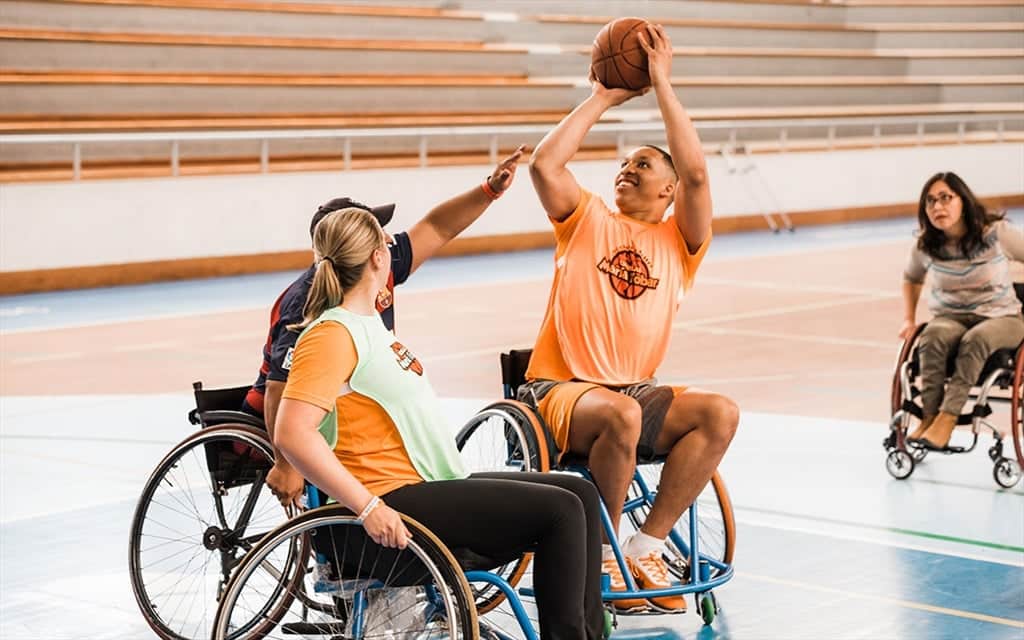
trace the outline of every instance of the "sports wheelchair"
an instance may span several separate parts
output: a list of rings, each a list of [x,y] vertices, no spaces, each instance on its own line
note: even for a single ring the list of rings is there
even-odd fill
[[[958,426],[970,425],[972,438],[969,445],[950,446],[940,453],[949,454],[968,453],[976,448],[982,428],[991,431],[994,440],[987,452],[993,463],[993,479],[1002,488],[1011,488],[1019,482],[1024,461],[1024,414],[1021,409],[1024,392],[1024,344],[1015,349],[1001,349],[990,355],[969,398],[974,404],[957,419]],[[927,323],[922,323],[902,345],[892,380],[890,433],[882,442],[887,453],[886,468],[895,479],[907,479],[931,451],[920,444],[907,441],[907,435],[913,421],[922,419],[922,408],[918,399],[921,394],[919,339]],[[986,419],[993,413],[992,403],[1008,403],[1010,407],[1010,428],[1014,451],[1004,451],[1004,434]],[[947,364],[947,380],[955,370],[957,350],[953,349]],[[1016,283],[1015,287],[1018,297],[1024,300],[1024,284]]]
[[[717,471],[698,499],[678,522],[669,535],[663,555],[678,583],[667,589],[645,590],[638,588],[627,567],[607,512],[602,505],[602,522],[627,586],[627,591],[613,592],[604,584],[603,595],[605,601],[645,598],[669,595],[694,594],[697,611],[706,624],[711,624],[719,610],[713,590],[731,579],[736,530],[731,501],[723,481]],[[532,350],[514,350],[501,355],[501,364],[504,399],[488,406],[468,422],[457,435],[456,441],[470,472],[499,471],[569,471],[592,480],[585,457],[559,456],[552,434],[536,411],[515,399],[518,387],[525,382],[525,373]],[[663,456],[639,460],[623,513],[631,526],[638,530],[645,520],[655,499],[664,461]],[[510,570],[508,578],[515,585],[516,573]]]
[[[349,512],[338,505],[319,507],[321,493],[307,486],[308,510],[276,526],[294,513],[282,509],[265,488],[264,480],[272,465],[273,450],[259,420],[237,410],[246,389],[206,390],[195,384],[197,406],[189,420],[204,427],[181,443],[158,465],[140,499],[131,530],[131,582],[145,617],[162,638],[179,638],[214,638],[335,637],[358,638],[403,635],[478,638],[537,638],[530,616],[519,595],[532,596],[531,588],[516,588],[529,578],[530,554],[499,559],[476,557],[464,550],[450,550],[414,520],[405,518],[414,540],[405,551],[383,549],[371,542]],[[606,600],[695,593],[699,615],[709,625],[719,610],[712,590],[731,578],[735,531],[731,502],[718,474],[672,533],[664,553],[680,584],[660,591],[637,591],[617,544],[614,549],[630,591],[613,593],[603,584]],[[590,477],[582,461],[557,465],[550,436],[534,411],[511,398],[521,381],[529,351],[501,355],[506,399],[488,406],[463,427],[456,440],[473,471],[568,469]],[[640,527],[656,494],[661,461],[639,467],[624,511],[633,527]],[[171,554],[159,552],[158,561],[177,564],[157,571],[141,554],[176,542]],[[195,506],[196,495],[213,501],[204,509]],[[193,474],[179,471],[183,461],[192,462]],[[208,614],[212,604],[218,604],[215,617]],[[604,512],[605,527],[612,525]]]
[[[208,640],[217,601],[240,560],[266,534],[295,514],[292,509],[283,509],[264,482],[273,464],[273,448],[261,419],[239,410],[249,387],[206,390],[199,381],[193,384],[196,406],[188,415],[189,422],[201,428],[180,442],[163,458],[149,478],[138,501],[130,529],[129,548],[129,571],[134,594],[144,617],[158,636],[167,640]]]

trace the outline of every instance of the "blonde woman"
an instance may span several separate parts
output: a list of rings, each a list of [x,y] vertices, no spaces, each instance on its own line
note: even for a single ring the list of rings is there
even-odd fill
[[[319,259],[304,312],[304,331],[298,340],[276,421],[275,446],[304,477],[361,518],[368,536],[385,547],[404,548],[410,538],[398,512],[407,514],[426,526],[451,548],[465,548],[483,557],[506,557],[529,550],[534,552],[534,576],[541,638],[602,638],[604,621],[600,592],[600,528],[598,494],[589,482],[564,474],[481,474],[467,477],[422,363],[380,322],[375,305],[378,291],[386,284],[391,265],[384,233],[372,213],[359,209],[344,209],[327,215],[316,228],[313,242]],[[318,430],[324,423],[338,434],[333,451]]]

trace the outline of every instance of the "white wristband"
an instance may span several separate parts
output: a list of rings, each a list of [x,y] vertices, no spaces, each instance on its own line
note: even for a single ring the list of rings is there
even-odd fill
[[[370,514],[381,502],[380,498],[374,495],[357,517],[357,523],[362,524]]]

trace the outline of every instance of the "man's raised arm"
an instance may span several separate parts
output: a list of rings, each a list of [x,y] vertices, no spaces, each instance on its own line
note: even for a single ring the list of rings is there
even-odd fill
[[[524,147],[520,146],[510,155],[501,161],[486,180],[486,191],[483,185],[476,186],[437,205],[409,229],[408,233],[412,251],[412,262],[410,273],[414,271],[425,261],[434,255],[446,244],[458,235],[481,216],[495,199],[511,186]]]
[[[535,189],[548,216],[557,221],[563,220],[573,212],[580,200],[580,188],[575,178],[566,166],[579,149],[586,135],[592,127],[608,109],[643,93],[619,89],[607,89],[591,76],[592,94],[569,114],[551,131],[545,136],[535,149],[530,160],[530,173]]]
[[[697,252],[711,231],[712,208],[706,163],[699,137],[691,120],[672,89],[671,78],[672,45],[662,26],[649,25],[646,33],[640,33],[640,41],[648,56],[648,67],[660,112],[664,121],[669,148],[678,179],[674,203],[675,220],[691,254]]]

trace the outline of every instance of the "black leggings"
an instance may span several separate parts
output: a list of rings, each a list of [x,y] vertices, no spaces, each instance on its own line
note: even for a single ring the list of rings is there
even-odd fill
[[[526,551],[534,551],[534,584],[542,639],[598,640],[602,637],[604,617],[600,589],[601,555],[601,530],[599,496],[593,484],[576,476],[556,473],[481,473],[464,480],[426,482],[402,487],[383,496],[384,501],[392,508],[417,520],[437,535],[451,549],[467,549],[481,556],[507,561]]]

